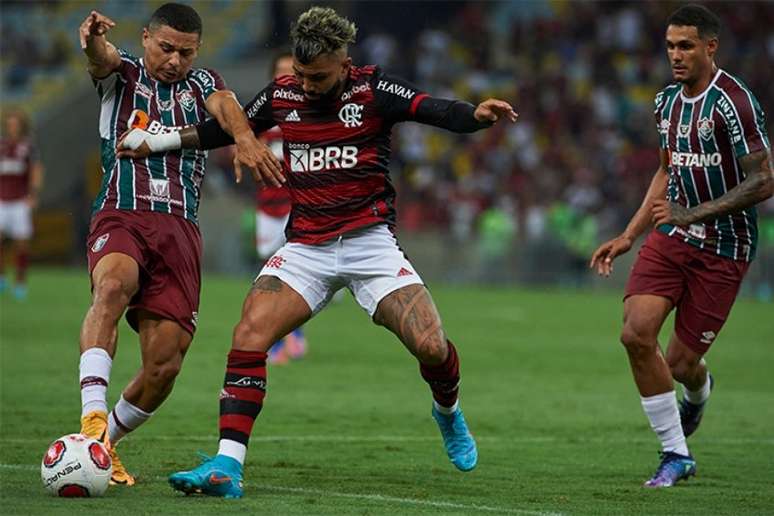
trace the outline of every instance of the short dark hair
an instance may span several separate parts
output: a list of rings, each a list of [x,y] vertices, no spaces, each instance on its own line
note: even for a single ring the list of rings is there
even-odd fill
[[[197,33],[201,39],[202,31],[202,21],[198,13],[191,6],[175,3],[166,3],[157,9],[151,16],[148,23],[148,28],[156,28],[160,26],[167,26],[178,31],[186,33]]]
[[[279,61],[285,58],[293,58],[293,53],[289,50],[282,50],[276,52],[273,57],[270,63],[270,68],[269,72],[272,77],[274,76],[277,65]]]
[[[296,59],[303,64],[308,64],[320,55],[334,52],[355,42],[357,28],[354,23],[336,13],[333,9],[315,6],[300,15],[297,21],[291,28],[291,36],[293,47],[293,53]]]
[[[667,21],[667,25],[684,26],[696,26],[699,37],[703,39],[718,37],[720,32],[721,24],[719,17],[705,7],[697,4],[690,4],[681,7],[670,15]]]

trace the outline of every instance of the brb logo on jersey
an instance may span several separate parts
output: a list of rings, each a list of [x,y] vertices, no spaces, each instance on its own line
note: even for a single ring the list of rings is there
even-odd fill
[[[333,146],[312,148],[308,148],[308,144],[291,144],[289,146],[290,167],[292,172],[312,172],[330,169],[347,169],[354,168],[357,164],[358,160],[357,158],[358,150],[356,146]]]
[[[342,107],[338,114],[339,118],[345,125],[345,127],[350,128],[359,127],[363,124],[362,119],[363,107],[365,106],[353,103],[348,103]]]

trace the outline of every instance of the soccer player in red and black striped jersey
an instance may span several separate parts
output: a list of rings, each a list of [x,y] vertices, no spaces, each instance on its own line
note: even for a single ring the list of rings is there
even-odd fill
[[[655,115],[660,138],[661,165],[653,179],[643,203],[621,235],[597,248],[590,261],[600,274],[609,275],[613,259],[629,250],[635,240],[651,226],[655,226],[642,246],[625,288],[623,341],[645,413],[662,443],[661,464],[645,487],[668,487],[695,474],[696,464],[685,441],[697,428],[714,383],[703,358],[716,338],[729,313],[757,244],[756,204],[774,195],[770,148],[763,111],[751,91],[740,80],[714,64],[721,21],[703,6],[689,5],[679,8],[668,20],[666,46],[675,82],[657,94]],[[657,340],[662,325],[672,309],[677,308],[674,329],[664,358]],[[672,379],[683,385],[684,396],[678,405]]]
[[[445,333],[432,299],[415,269],[402,252],[395,237],[395,191],[389,177],[390,139],[393,125],[412,120],[464,133],[487,128],[498,120],[515,121],[517,116],[509,103],[491,98],[476,106],[464,102],[434,98],[401,79],[387,74],[375,66],[354,67],[346,47],[355,41],[356,26],[331,9],[315,7],[302,14],[292,30],[294,76],[279,77],[257,94],[244,110],[257,133],[278,125],[283,132],[286,180],[293,203],[286,232],[288,243],[267,260],[244,304],[241,321],[235,327],[220,404],[220,443],[218,455],[191,471],[173,474],[169,479],[175,489],[232,497],[241,496],[242,466],[254,420],[261,409],[266,388],[266,352],[274,341],[318,313],[340,287],[347,287],[374,322],[391,330],[418,360],[421,376],[429,383],[433,398],[432,414],[439,424],[449,459],[463,472],[474,468],[477,461],[476,446],[458,403],[459,363],[457,352]],[[213,148],[232,141],[217,123],[205,123],[181,130],[181,141],[186,147]]]
[[[143,32],[144,58],[138,58],[109,44],[105,35],[115,24],[111,19],[93,10],[80,26],[81,44],[101,103],[100,130],[104,176],[101,191],[94,203],[87,254],[93,293],[92,304],[85,317],[80,335],[81,433],[108,442],[113,464],[111,483],[135,484],[115,453],[115,444],[126,434],[143,424],[169,395],[195,331],[199,299],[201,242],[196,220],[206,153],[199,151],[174,151],[142,160],[115,156],[116,139],[129,127],[132,113],[139,108],[148,114],[144,122],[147,127],[180,126],[204,121],[209,114],[221,122],[237,142],[237,159],[252,169],[267,159],[279,176],[279,164],[267,148],[257,143],[235,96],[227,90],[220,76],[210,69],[192,68],[201,42],[202,24],[199,16],[191,6],[169,3],[155,10]],[[124,311],[130,324],[139,334],[143,365],[108,415],[106,393],[117,339],[117,324]],[[248,149],[243,148],[244,135],[251,141]]]

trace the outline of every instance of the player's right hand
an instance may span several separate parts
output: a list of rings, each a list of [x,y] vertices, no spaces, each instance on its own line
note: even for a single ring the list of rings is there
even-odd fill
[[[93,10],[80,26],[79,33],[81,48],[86,49],[90,40],[95,36],[104,36],[106,32],[115,26],[115,22],[111,19],[98,12]]]
[[[592,256],[589,266],[592,269],[596,267],[598,274],[608,277],[613,269],[612,262],[618,256],[627,252],[632,247],[632,240],[624,235],[621,235],[599,246]]]
[[[249,132],[242,136],[235,137],[236,150],[233,162],[236,182],[242,182],[242,166],[246,167],[250,170],[255,181],[259,184],[263,183],[280,188],[286,180],[282,172],[282,167],[279,161],[269,147]]]

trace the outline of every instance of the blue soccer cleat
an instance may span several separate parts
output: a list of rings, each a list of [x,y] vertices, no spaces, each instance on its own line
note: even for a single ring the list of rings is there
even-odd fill
[[[433,406],[432,415],[437,422],[442,435],[447,453],[452,463],[461,471],[469,471],[475,468],[478,459],[476,444],[474,439],[468,428],[461,409],[457,408],[455,412],[449,415],[443,414]]]
[[[695,404],[684,399],[679,402],[679,410],[682,428],[684,435],[686,438],[693,434],[697,429],[701,421],[707,401],[700,404]],[[714,379],[712,375],[708,374],[710,385],[710,391],[712,391],[714,384]]]
[[[660,452],[661,462],[656,472],[652,478],[645,482],[644,487],[653,488],[671,487],[681,480],[686,480],[690,477],[695,475],[696,471],[696,462],[692,457],[682,455],[672,452]]]
[[[236,460],[223,454],[210,457],[200,454],[204,460],[199,466],[190,471],[183,471],[170,475],[169,482],[173,489],[189,494],[196,493],[227,498],[239,498],[243,497],[242,476],[242,465]]]

